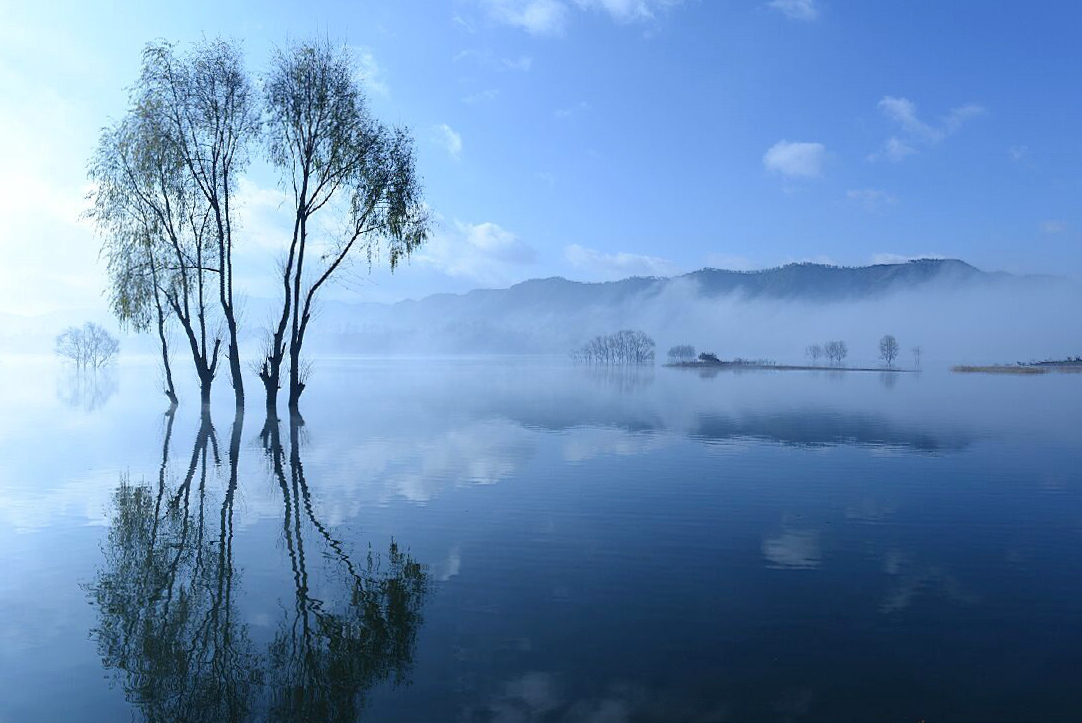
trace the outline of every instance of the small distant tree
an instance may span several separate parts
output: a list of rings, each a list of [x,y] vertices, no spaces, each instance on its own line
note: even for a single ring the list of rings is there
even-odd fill
[[[686,362],[694,360],[696,356],[696,351],[694,347],[690,345],[679,345],[671,347],[668,353],[669,362]]]
[[[914,359],[914,364],[916,369],[921,369],[921,360],[923,351],[921,346],[915,346],[911,349]]]
[[[847,345],[844,341],[838,340],[826,342],[823,348],[826,355],[832,364],[839,365],[844,361],[848,353]]]
[[[699,354],[698,358],[700,362],[709,363],[719,363],[720,361],[716,354],[708,352],[704,352]]]
[[[880,358],[884,360],[888,368],[892,368],[894,360],[898,357],[899,351],[899,345],[896,339],[893,335],[887,334],[882,337],[879,343],[879,352]]]
[[[823,355],[824,351],[822,346],[818,344],[811,344],[806,349],[806,355],[811,361],[813,365],[817,365],[819,360]]]
[[[92,322],[88,322],[81,328],[73,326],[66,329],[55,339],[55,350],[57,355],[73,363],[80,369],[98,369],[114,361],[119,352],[119,342],[104,328]]]

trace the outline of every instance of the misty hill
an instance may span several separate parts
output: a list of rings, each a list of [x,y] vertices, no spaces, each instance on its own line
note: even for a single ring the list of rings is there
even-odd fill
[[[442,294],[391,304],[327,302],[321,310],[322,350],[356,351],[364,353],[562,353],[597,334],[630,327],[643,329],[657,338],[660,347],[680,341],[711,345],[720,328],[730,336],[742,325],[740,309],[847,309],[881,303],[904,296],[930,298],[933,294],[979,292],[1003,296],[1050,286],[1069,286],[1061,279],[984,272],[958,259],[924,259],[903,263],[844,268],[804,262],[761,271],[743,272],[707,268],[675,277],[636,277],[604,283],[577,282],[558,277],[525,281],[505,289],[476,290],[463,294]],[[777,344],[770,349],[742,348],[738,353],[753,355],[777,354]],[[847,329],[841,325],[832,333],[841,337]]]

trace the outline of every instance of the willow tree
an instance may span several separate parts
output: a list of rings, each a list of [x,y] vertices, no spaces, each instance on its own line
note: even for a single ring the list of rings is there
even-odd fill
[[[226,41],[214,40],[195,44],[186,54],[178,55],[171,43],[159,42],[147,46],[138,90],[142,101],[159,109],[163,140],[180,163],[192,186],[205,204],[208,239],[216,257],[219,300],[227,334],[227,355],[237,408],[244,407],[242,370],[239,351],[237,314],[233,292],[233,257],[236,186],[249,161],[249,146],[259,135],[261,129],[258,105],[238,47]]]
[[[283,304],[275,326],[270,329],[259,374],[266,390],[268,416],[276,416],[277,393],[281,385],[281,370],[288,350],[289,364],[289,407],[295,412],[305,385],[301,362],[303,343],[318,292],[355,258],[364,258],[370,266],[384,254],[392,270],[425,240],[430,224],[415,166],[412,138],[406,128],[388,128],[371,117],[355,64],[346,49],[332,47],[329,42],[307,42],[276,52],[265,82],[266,130],[270,159],[283,175],[283,184],[292,189],[293,233],[281,272]],[[339,233],[313,233],[313,216],[322,211],[335,218]]]
[[[208,212],[163,127],[162,105],[136,88],[128,114],[117,124],[103,131],[88,170],[94,186],[89,213],[103,239],[102,252],[107,261],[110,303],[119,321],[141,331],[156,322],[166,381],[166,395],[176,403],[166,330],[167,315],[176,319],[185,333],[200,383],[203,403],[209,402],[211,386],[216,373],[220,341],[213,328],[208,290],[217,269],[207,264],[211,252],[207,238]]]

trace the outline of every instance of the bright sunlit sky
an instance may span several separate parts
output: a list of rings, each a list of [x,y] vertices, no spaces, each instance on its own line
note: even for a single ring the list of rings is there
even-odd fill
[[[103,276],[93,229],[79,219],[87,189],[85,167],[101,127],[124,113],[127,88],[137,76],[142,45],[158,37],[184,42],[215,35],[241,40],[256,78],[274,46],[317,33],[352,46],[377,118],[413,129],[428,202],[440,221],[430,244],[396,275],[362,270],[334,292],[340,298],[387,301],[558,275],[585,281],[672,274],[707,266],[752,270],[804,259],[850,265],[915,256],[958,256],[984,269],[1082,276],[1082,3],[790,0],[419,0],[282,3],[0,2],[0,248],[0,312],[28,314],[75,308],[102,309]],[[257,158],[242,186],[243,228],[238,240],[241,291],[256,297],[276,294],[270,272],[291,226],[275,172]]]

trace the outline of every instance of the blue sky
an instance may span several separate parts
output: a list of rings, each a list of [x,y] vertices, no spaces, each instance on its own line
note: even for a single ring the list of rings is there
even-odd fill
[[[5,161],[0,183],[0,244],[8,261],[0,270],[0,311],[20,313],[102,306],[98,242],[79,216],[86,190],[85,166],[101,126],[122,114],[144,42],[161,37],[183,42],[218,35],[242,40],[255,75],[274,46],[318,33],[352,46],[378,117],[413,128],[429,202],[440,223],[430,245],[397,274],[359,269],[334,293],[341,298],[387,301],[552,275],[603,281],[635,274],[670,274],[710,266],[750,269],[809,259],[851,265],[926,254],[959,257],[985,269],[1055,273],[1082,279],[1082,85],[1082,4],[1075,2],[865,2],[828,0],[476,0],[313,3],[183,3],[11,3],[0,0],[0,155]],[[274,294],[269,272],[290,228],[275,173],[257,161],[244,183],[243,235],[239,242],[242,290],[254,296]]]

